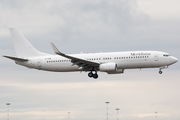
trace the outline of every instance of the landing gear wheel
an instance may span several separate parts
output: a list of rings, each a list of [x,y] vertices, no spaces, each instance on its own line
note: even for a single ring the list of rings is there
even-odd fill
[[[94,76],[92,72],[88,73],[89,78],[90,77],[93,77]]]
[[[93,78],[96,79],[98,78],[98,74],[93,74]]]
[[[159,74],[162,74],[162,71],[159,71]]]

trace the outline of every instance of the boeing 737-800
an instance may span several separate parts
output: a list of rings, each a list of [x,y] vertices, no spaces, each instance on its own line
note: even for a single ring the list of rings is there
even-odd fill
[[[168,54],[168,53],[156,51],[140,51],[118,52],[101,53],[77,54],[65,54],[59,51],[56,46],[52,43],[51,44],[54,51],[57,55],[53,55],[45,53],[40,52],[34,48],[24,36],[15,28],[9,28],[13,41],[17,57],[5,56],[4,57],[14,60],[16,64],[24,66],[30,68],[41,70],[59,72],[65,72],[82,71],[89,72],[87,76],[97,79],[98,77],[97,71],[109,73],[107,74],[119,74],[124,73],[125,68],[126,69],[132,69],[153,68],[159,68],[159,73],[162,74],[162,69],[167,67],[177,62],[179,60],[178,59]]]

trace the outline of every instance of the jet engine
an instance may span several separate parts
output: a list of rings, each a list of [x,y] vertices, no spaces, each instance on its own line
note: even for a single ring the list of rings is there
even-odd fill
[[[101,64],[99,67],[99,69],[101,72],[105,72],[116,71],[117,69],[117,64],[115,63],[103,63],[105,64]]]

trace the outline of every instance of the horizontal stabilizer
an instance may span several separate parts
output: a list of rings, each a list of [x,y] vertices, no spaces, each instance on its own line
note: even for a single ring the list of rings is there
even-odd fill
[[[20,58],[8,56],[2,56],[8,58],[15,61],[28,61],[28,59]]]

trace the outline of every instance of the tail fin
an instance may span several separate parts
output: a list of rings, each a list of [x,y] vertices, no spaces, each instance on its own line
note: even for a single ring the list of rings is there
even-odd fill
[[[9,28],[10,33],[12,37],[15,49],[17,56],[23,58],[30,57],[43,56],[48,55],[48,54],[40,52],[34,48],[31,44],[21,33],[22,32],[20,32],[15,28]]]

